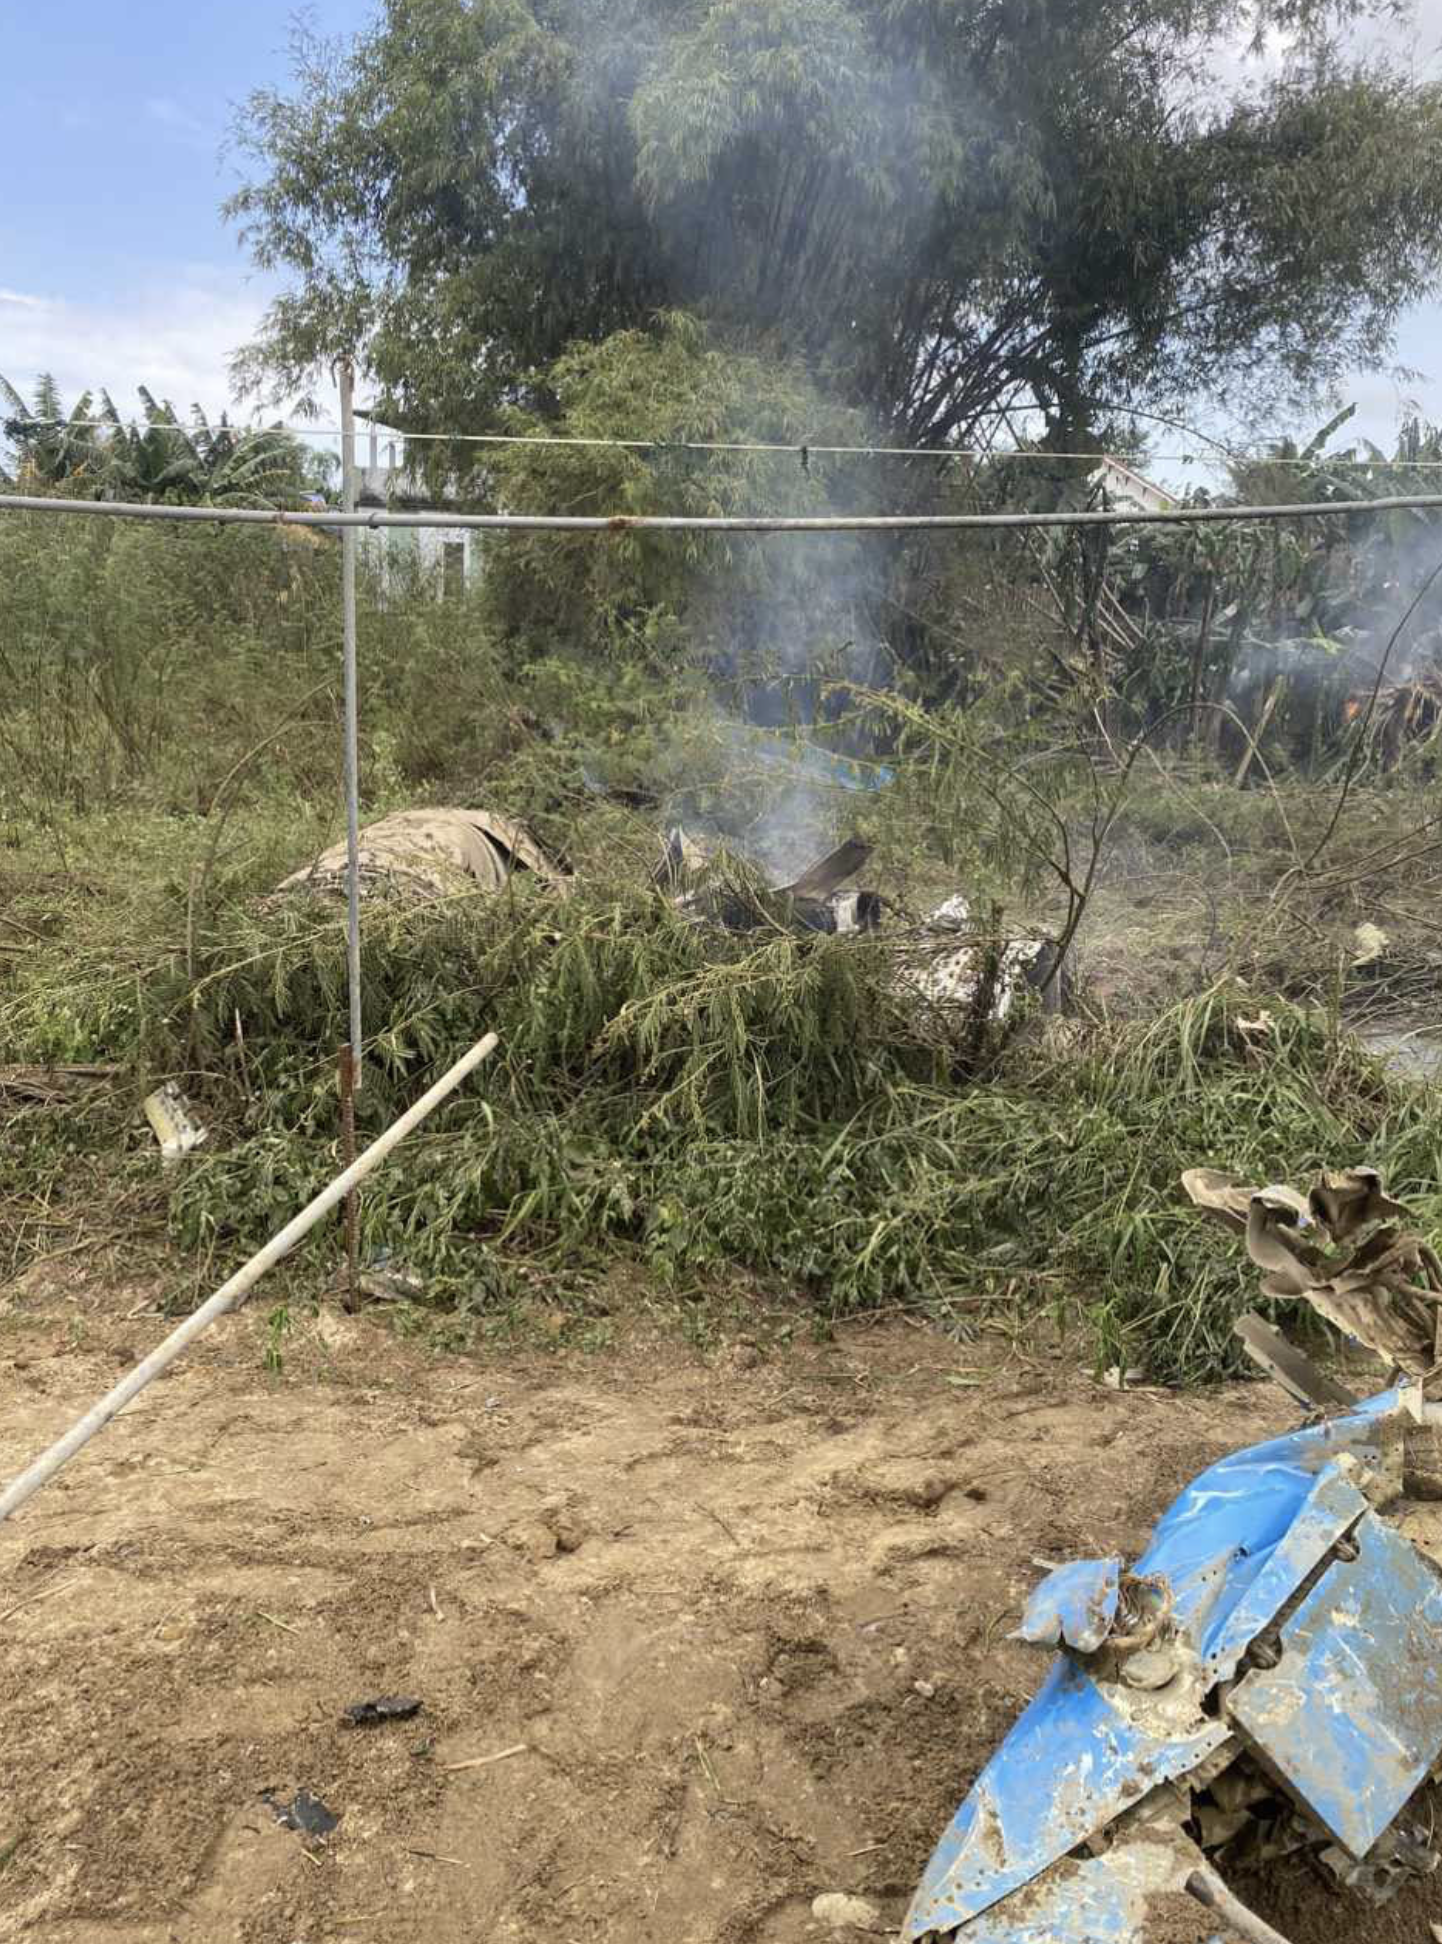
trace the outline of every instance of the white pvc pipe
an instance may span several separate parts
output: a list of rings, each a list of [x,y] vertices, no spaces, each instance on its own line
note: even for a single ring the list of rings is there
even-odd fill
[[[1122,507],[1101,510],[975,514],[804,517],[752,516],[726,517],[651,515],[578,516],[529,514],[467,514],[444,511],[405,513],[375,510],[307,512],[68,499],[0,493],[0,510],[81,514],[127,518],[330,528],[415,529],[438,528],[614,534],[634,531],[800,533],[989,529],[1188,524],[1366,515],[1405,509],[1442,510],[1442,494],[1416,494],[1324,503],[1190,507],[1151,512]]]
[[[488,1034],[462,1057],[429,1090],[198,1309],[186,1319],[63,1436],[0,1494],[0,1523],[4,1522],[53,1476],[132,1399],[167,1368],[190,1342],[236,1304],[327,1214],[492,1053],[498,1043],[496,1034]]]

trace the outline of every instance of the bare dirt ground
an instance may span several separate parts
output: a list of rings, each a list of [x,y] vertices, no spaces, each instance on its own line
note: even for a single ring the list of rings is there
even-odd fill
[[[1200,1397],[1098,1389],[1067,1359],[964,1344],[891,1318],[772,1354],[742,1344],[707,1354],[640,1326],[611,1351],[435,1357],[374,1322],[324,1314],[289,1337],[282,1371],[266,1370],[262,1316],[232,1318],[131,1408],[0,1534],[0,1934],[57,1944],[309,1944],[331,1939],[555,1944],[793,1944],[822,1935],[809,1906],[822,1890],[864,1894],[894,1927],[933,1844],[975,1772],[1040,1679],[1042,1658],[1006,1637],[1046,1562],[1100,1550],[1135,1551],[1176,1489],[1210,1458],[1292,1421],[1278,1394],[1258,1384]],[[121,1320],[135,1293],[81,1300],[56,1288],[0,1318],[0,1477],[14,1474],[162,1332],[156,1319]],[[323,1842],[280,1828],[261,1796],[312,1790],[341,1820]],[[346,1705],[386,1693],[420,1697],[417,1718],[359,1730],[341,1724]]]

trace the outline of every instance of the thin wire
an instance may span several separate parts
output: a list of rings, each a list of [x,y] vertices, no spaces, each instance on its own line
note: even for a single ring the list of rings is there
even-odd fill
[[[1089,460],[1100,465],[1107,456],[1096,452],[988,452],[981,449],[729,441],[670,440],[589,435],[411,432],[385,427],[374,435],[380,444],[415,443],[478,444],[492,446],[566,446],[574,448],[712,453],[765,454],[797,458],[807,456],[859,456],[981,460],[993,458]],[[299,437],[344,437],[343,427],[273,422],[222,428],[248,437],[267,432],[282,432]],[[185,425],[149,425],[135,420],[120,428],[115,421],[35,421],[27,422],[60,430],[121,429],[142,433],[153,430],[189,433]],[[1160,460],[1174,455],[1157,455]]]
[[[375,436],[378,443],[434,443],[494,446],[533,446],[647,451],[821,457],[928,458],[939,460],[1048,462],[1067,461],[1113,464],[1141,479],[1135,467],[1113,455],[1097,452],[761,442],[645,439],[588,435],[410,432],[387,427]],[[1238,466],[1318,468],[1327,466],[1366,470],[1442,470],[1442,460],[1403,460],[1313,459],[1232,453],[1219,446],[1220,457],[1189,453],[1147,453],[1141,462],[1148,465],[1167,463],[1209,467]],[[248,437],[280,431],[295,437],[344,438],[343,427],[276,422],[215,428]],[[151,426],[134,420],[122,426],[111,420],[34,421],[28,422],[64,430],[170,431],[190,436],[184,424]]]
[[[811,533],[1194,524],[1337,517],[1414,509],[1442,511],[1442,494],[1388,495],[1365,500],[1291,504],[1182,507],[1156,511],[1129,508],[977,514],[795,517],[745,516],[469,514],[441,511],[398,513],[379,510],[310,512],[65,499],[0,493],[0,510],[251,525],[418,530],[543,531],[578,533],[697,532]]]

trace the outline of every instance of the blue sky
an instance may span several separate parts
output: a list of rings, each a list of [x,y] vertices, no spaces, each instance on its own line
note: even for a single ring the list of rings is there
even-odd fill
[[[6,132],[6,189],[0,196],[0,371],[25,390],[39,369],[53,370],[67,399],[87,385],[108,387],[123,411],[135,407],[135,384],[144,383],[184,408],[194,400],[215,411],[229,403],[226,358],[250,335],[269,289],[250,269],[218,206],[237,178],[218,155],[233,105],[255,87],[285,81],[293,0],[186,0],[65,0],[62,6],[0,0],[0,124]],[[371,12],[365,0],[322,0],[308,10],[323,33],[354,30]]]
[[[250,334],[269,294],[219,216],[219,203],[234,183],[233,169],[217,156],[233,104],[256,86],[285,81],[293,0],[184,0],[69,0],[61,7],[0,0],[0,116],[9,164],[0,210],[0,372],[25,389],[40,369],[52,370],[68,398],[88,384],[108,386],[123,410],[134,406],[134,386],[142,381],[183,408],[197,400],[213,413],[230,403],[226,359]],[[1442,304],[1433,303],[1405,318],[1397,349],[1398,362],[1421,369],[1425,378],[1400,384],[1384,373],[1357,374],[1346,395],[1359,403],[1357,428],[1386,445],[1409,397],[1442,422]],[[1421,66],[1438,71],[1442,0],[1422,0],[1411,24],[1391,36]],[[369,0],[315,0],[310,16],[324,33],[351,32],[371,15]]]

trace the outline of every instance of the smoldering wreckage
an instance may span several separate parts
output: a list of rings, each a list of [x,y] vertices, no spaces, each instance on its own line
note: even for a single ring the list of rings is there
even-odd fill
[[[1266,1297],[1305,1304],[1388,1366],[1386,1387],[1359,1400],[1255,1314],[1237,1326],[1248,1350],[1304,1413],[1298,1430],[1226,1456],[1196,1477],[1161,1518],[1140,1558],[1080,1560],[1051,1569],[1029,1599],[1015,1637],[1055,1651],[1041,1685],[943,1832],[901,1927],[902,1944],[1143,1944],[1150,1938],[1288,1944],[1240,1894],[1277,1858],[1303,1856],[1334,1897],[1340,1935],[1351,1898],[1383,1903],[1442,1861],[1419,1798],[1442,1776],[1442,1261],[1373,1171],[1325,1173],[1304,1192],[1285,1184],[1254,1187],[1211,1168],[1190,1169],[1180,1186],[1198,1211],[1242,1239]],[[769,925],[836,934],[881,932],[893,919],[881,893],[845,888],[867,864],[867,846],[849,841],[791,882],[762,890],[693,836],[667,834],[652,883],[688,921],[742,932]],[[400,811],[361,832],[362,895],[418,899],[503,891],[520,870],[563,897],[570,881],[521,825],[483,810]],[[919,1002],[1004,1017],[1029,989],[1058,1004],[1055,948],[1046,941],[981,939],[960,896],[901,932],[897,975]],[[347,852],[342,844],[283,882],[276,895],[344,892]]]
[[[1163,1911],[1196,1911],[1197,1936],[1287,1944],[1233,1889],[1280,1857],[1303,1853],[1336,1894],[1341,1927],[1348,1897],[1382,1902],[1442,1861],[1414,1801],[1442,1766],[1442,1263],[1371,1170],[1323,1174],[1305,1193],[1282,1184],[1253,1188],[1213,1169],[1190,1170],[1181,1186],[1198,1211],[1242,1237],[1266,1297],[1301,1301],[1389,1365],[1389,1386],[1368,1399],[1355,1398],[1255,1315],[1239,1326],[1250,1351],[1305,1413],[1297,1431],[1224,1458],[1196,1477],[1164,1515],[1140,1558],[1078,1561],[1052,1570],[1030,1598],[1016,1637],[1057,1651],[1037,1694],[985,1768],[938,1844],[901,1929],[905,1944],[1144,1944]],[[885,897],[851,885],[870,853],[853,840],[759,901],[703,841],[676,829],[666,836],[652,882],[687,919],[739,932],[775,923],[832,934],[879,932],[889,923]],[[521,826],[481,811],[401,812],[362,833],[362,877],[367,890],[433,898],[466,883],[500,892],[514,869],[531,870],[563,896],[568,880]],[[917,998],[940,1007],[983,1003],[1000,1019],[1029,988],[1054,992],[1054,947],[1036,939],[984,946],[959,895],[908,931],[899,974]],[[282,887],[339,890],[345,878],[342,846]]]
[[[953,894],[917,923],[893,922],[888,900],[875,889],[846,888],[871,858],[870,846],[850,838],[786,883],[768,882],[760,873],[734,874],[727,849],[677,827],[666,833],[651,881],[687,919],[737,933],[779,926],[801,933],[838,935],[889,934],[896,946],[899,982],[921,1003],[945,1013],[983,1011],[995,1021],[1006,1021],[1023,995],[1036,993],[1048,1011],[1061,1004],[1066,979],[1053,940],[1035,937],[1005,938],[975,920],[965,896]],[[358,861],[361,898],[384,896],[426,900],[467,892],[501,892],[515,871],[532,873],[561,895],[570,881],[519,822],[485,810],[439,808],[395,812],[361,831]],[[277,893],[308,892],[342,896],[346,887],[347,847],[341,842],[283,881]]]

